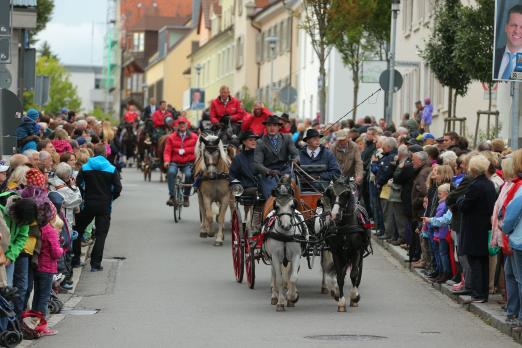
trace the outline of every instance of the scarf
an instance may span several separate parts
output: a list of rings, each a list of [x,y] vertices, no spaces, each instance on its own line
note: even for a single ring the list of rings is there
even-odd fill
[[[501,211],[502,216],[505,216],[505,213],[507,206],[511,201],[522,184],[522,177],[518,176],[514,181],[513,179],[513,185],[510,189],[506,195],[506,197],[502,206]],[[508,256],[513,254],[510,246],[509,245],[509,240],[508,236],[504,233],[502,233],[502,246],[501,246],[503,254]]]

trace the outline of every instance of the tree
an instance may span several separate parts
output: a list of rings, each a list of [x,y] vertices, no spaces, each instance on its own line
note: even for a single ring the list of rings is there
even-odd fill
[[[38,107],[49,113],[56,114],[64,107],[68,108],[70,110],[79,110],[81,106],[81,101],[78,96],[77,89],[69,80],[69,74],[60,63],[58,60],[52,57],[40,56],[36,63],[36,74],[39,76],[50,76],[49,100],[47,105]]]
[[[56,54],[52,53],[51,48],[48,42],[46,41],[44,41],[38,50],[39,55],[44,57],[56,59],[57,60],[58,58]]]
[[[310,36],[312,47],[318,58],[319,62],[319,101],[320,121],[324,124],[326,112],[326,60],[331,50],[327,37],[329,29],[330,19],[330,0],[303,0],[304,17],[300,27]]]
[[[46,27],[47,23],[51,20],[52,14],[54,7],[54,0],[37,0],[37,5],[36,9],[37,13],[37,22],[36,27],[31,33],[31,43],[34,43],[36,41],[35,36]]]
[[[336,47],[342,58],[344,65],[349,66],[352,72],[353,90],[353,100],[354,108],[352,117],[355,121],[357,114],[358,95],[360,83],[360,72],[363,61],[373,56],[378,56],[387,39],[385,35],[390,32],[390,16],[384,17],[388,19],[383,20],[383,14],[377,11],[384,9],[382,4],[390,1],[368,0],[334,0],[331,4],[331,13],[328,37],[329,41]],[[384,29],[387,23],[388,30]]]
[[[489,96],[488,111],[492,110],[492,98],[491,94],[494,83],[492,79],[493,54],[495,3],[489,0],[477,0],[477,6],[471,7],[466,6],[462,10],[461,21],[456,33],[455,56],[457,63],[461,69],[467,73],[471,79],[480,81],[488,85]]]
[[[436,77],[443,86],[449,87],[448,117],[453,117],[455,111],[457,96],[464,96],[467,92],[468,86],[471,81],[469,74],[461,68],[456,57],[457,42],[456,37],[460,24],[462,12],[462,6],[460,0],[444,0],[436,3],[435,18],[435,25],[430,37],[421,55],[427,62]]]

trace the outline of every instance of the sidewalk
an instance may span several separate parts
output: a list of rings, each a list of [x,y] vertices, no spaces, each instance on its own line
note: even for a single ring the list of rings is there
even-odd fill
[[[398,246],[394,246],[384,241],[377,238],[372,231],[372,242],[376,243],[389,253],[392,257],[396,259],[400,265],[422,279],[428,284],[435,289],[446,295],[454,301],[462,305],[465,309],[481,318],[484,322],[505,334],[511,336],[517,343],[522,344],[522,327],[514,328],[506,323],[506,317],[504,312],[498,302],[502,299],[500,294],[490,295],[488,303],[481,303],[463,304],[463,296],[451,293],[451,286],[444,284],[433,283],[418,269],[410,268],[409,259],[405,250]]]

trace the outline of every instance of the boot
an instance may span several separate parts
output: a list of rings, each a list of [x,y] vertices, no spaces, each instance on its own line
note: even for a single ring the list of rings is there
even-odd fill
[[[444,284],[445,282],[451,278],[451,273],[442,273],[442,275],[441,276],[437,278],[436,282],[440,284]]]
[[[165,203],[169,206],[174,206],[175,204],[175,199],[174,197],[170,197],[168,201]]]
[[[184,196],[183,201],[183,206],[185,207],[189,207],[190,205],[189,201],[189,197],[188,196]]]

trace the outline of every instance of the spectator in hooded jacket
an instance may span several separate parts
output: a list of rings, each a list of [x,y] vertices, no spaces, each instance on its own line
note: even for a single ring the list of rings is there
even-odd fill
[[[36,150],[39,133],[39,127],[37,123],[40,115],[38,111],[34,109],[29,109],[26,115],[22,118],[22,122],[16,129],[16,134],[18,146],[20,148],[20,152],[30,149]]]
[[[185,176],[185,184],[189,185],[192,181],[192,165],[195,159],[195,148],[198,140],[198,136],[189,130],[190,124],[186,117],[181,117],[176,120],[177,131],[169,135],[166,141],[163,158],[164,158],[164,166],[167,170],[167,178],[169,193],[169,199],[167,205],[175,205],[175,187],[178,170],[182,170]],[[190,186],[186,186],[184,190],[184,201],[183,203],[185,207],[189,207]]]
[[[259,136],[262,136],[265,132],[265,125],[263,124],[272,113],[266,108],[264,106],[262,102],[257,102],[254,106],[252,114],[249,115],[244,118],[241,128],[242,132],[250,131]]]
[[[110,225],[112,200],[119,198],[122,188],[119,175],[116,171],[116,169],[106,158],[106,151],[105,144],[99,143],[94,146],[94,157],[90,158],[82,167],[77,176],[76,182],[82,193],[84,204],[83,208],[77,217],[77,229],[79,236],[74,242],[73,249],[74,249],[73,266],[80,266],[81,242],[85,230],[94,218],[96,229],[96,240],[91,255],[91,272],[103,271],[102,262],[104,246]]]

